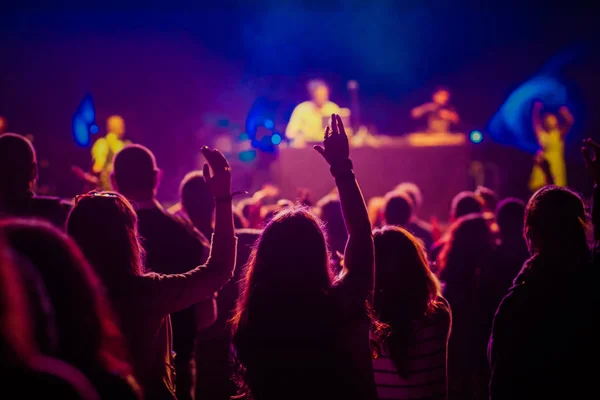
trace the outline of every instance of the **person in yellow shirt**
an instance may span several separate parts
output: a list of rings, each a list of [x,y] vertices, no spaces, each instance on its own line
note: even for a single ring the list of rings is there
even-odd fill
[[[291,140],[292,147],[304,147],[306,143],[323,142],[323,129],[327,126],[329,118],[333,114],[340,114],[341,108],[337,105],[329,100],[330,89],[325,82],[321,80],[311,80],[306,87],[312,99],[301,103],[294,109],[286,129],[286,137]]]
[[[125,133],[125,124],[123,118],[117,115],[113,115],[108,118],[107,123],[107,135],[96,140],[91,151],[93,162],[92,170],[94,174],[98,175],[98,187],[102,190],[111,190],[110,176],[112,171],[114,156],[127,145],[132,142],[123,140]]]
[[[559,107],[558,114],[548,112],[542,113],[543,103],[536,101],[533,106],[532,118],[533,120],[533,129],[536,135],[537,140],[540,146],[540,150],[536,158],[542,158],[548,163],[551,176],[553,182],[549,182],[539,162],[535,162],[529,181],[529,189],[533,192],[542,187],[550,183],[563,187],[567,185],[566,165],[564,155],[564,138],[571,129],[574,122],[574,117],[566,106]]]

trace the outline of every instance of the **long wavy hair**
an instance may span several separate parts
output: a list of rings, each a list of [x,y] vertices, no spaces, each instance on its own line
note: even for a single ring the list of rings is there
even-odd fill
[[[451,225],[449,232],[449,239],[442,249],[438,258],[438,274],[443,281],[450,279],[455,279],[464,283],[470,282],[481,267],[490,262],[494,246],[493,239],[488,223],[481,214],[469,214],[460,218]]]
[[[277,312],[281,310],[277,305],[265,300],[273,296],[292,298],[296,294],[309,295],[313,293],[323,293],[330,289],[333,279],[324,229],[317,217],[304,208],[290,208],[282,211],[273,217],[262,232],[253,249],[246,267],[243,290],[238,300],[237,310],[232,322],[234,331],[246,322],[251,314]]]
[[[138,234],[136,213],[129,201],[122,195],[112,192],[91,192],[78,198],[67,220],[67,232],[77,243],[106,286],[109,294],[122,288],[131,276],[137,276],[144,273],[143,250]]]
[[[235,314],[231,322],[234,336],[234,343],[238,373],[238,384],[247,392],[252,383],[245,369],[251,364],[255,370],[260,369],[260,355],[254,351],[253,341],[273,337],[275,331],[281,339],[287,334],[295,334],[297,338],[300,330],[310,329],[302,319],[306,317],[315,320],[328,318],[327,311],[318,306],[327,295],[334,282],[324,229],[317,217],[304,208],[287,208],[275,215],[263,230],[254,247],[248,261]]]
[[[130,374],[130,369],[123,339],[108,302],[105,300],[104,291],[101,282],[73,240],[59,230],[48,223],[40,221],[7,220],[0,223],[0,229],[4,234],[10,246],[39,272],[53,307],[58,333],[58,345],[55,356],[74,365],[83,371],[102,369],[111,373]]]
[[[374,231],[375,256],[376,264],[376,277],[374,303],[374,311],[378,318],[389,327],[385,344],[398,371],[402,375],[407,373],[408,348],[415,340],[415,333],[413,329],[413,322],[429,317],[441,309],[449,311],[445,302],[441,298],[441,286],[439,280],[432,272],[422,243],[410,233],[404,229],[396,226],[386,226]]]

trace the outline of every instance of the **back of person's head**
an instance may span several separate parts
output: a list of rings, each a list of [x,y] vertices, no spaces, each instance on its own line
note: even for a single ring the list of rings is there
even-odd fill
[[[136,213],[127,199],[118,193],[110,192],[91,192],[77,198],[74,206],[67,220],[67,232],[77,243],[92,266],[102,279],[110,293],[117,288],[126,283],[129,277],[143,274],[143,251],[138,235]]]
[[[332,283],[332,278],[325,236],[321,223],[312,213],[303,208],[287,208],[276,215],[263,229],[248,261],[243,292],[240,297],[236,316],[234,320],[234,328],[244,323],[248,317],[253,318],[255,322],[261,318],[256,315],[268,315],[270,319],[284,318],[289,307],[296,306],[302,307],[302,304],[284,304],[285,299],[293,299],[308,298],[312,295],[319,295],[329,289]],[[273,299],[283,300],[278,302]]]
[[[453,199],[451,205],[451,209],[450,216],[453,221],[469,214],[479,213],[483,212],[483,205],[481,200],[477,196],[474,192],[468,191],[464,191],[457,194]]]
[[[396,186],[393,192],[403,192],[409,195],[413,203],[413,209],[415,213],[422,207],[422,201],[423,203],[422,194],[420,188],[416,184],[409,182],[405,182]]]
[[[500,233],[503,238],[510,238],[521,237],[523,234],[524,219],[525,211],[525,204],[522,200],[515,198],[505,198],[497,205],[495,214],[497,223],[500,229]]]
[[[215,203],[214,198],[209,190],[201,171],[192,171],[185,176],[180,185],[180,197],[183,208],[192,220],[199,219],[208,219],[208,223],[212,221],[212,217],[215,209]]]
[[[393,360],[401,373],[407,372],[405,366],[408,358],[407,349],[414,338],[412,322],[429,316],[439,307],[445,307],[438,299],[441,293],[440,282],[430,269],[426,254],[422,243],[405,229],[394,226],[386,226],[374,232],[376,271],[374,310],[382,322],[388,324],[391,329],[387,342]]]
[[[387,196],[384,212],[384,220],[387,225],[404,226],[410,221],[413,213],[413,206],[411,198],[408,194],[401,192],[393,192]]]
[[[374,234],[376,270],[375,311],[385,314],[386,309],[393,312],[395,307],[403,306],[403,312],[408,312],[411,318],[415,319],[426,315],[435,304],[436,299],[440,293],[440,283],[430,269],[425,250],[421,241],[403,228],[395,226],[386,226],[380,229],[375,230]],[[391,298],[403,301],[388,303],[384,300]],[[387,322],[383,316],[383,322]]]
[[[102,284],[74,242],[65,234],[46,222],[17,220],[6,220],[0,224],[0,229],[6,237],[11,247],[28,261],[39,272],[53,307],[58,333],[57,357],[72,364],[83,371],[101,368],[115,372],[115,368],[126,368],[120,334],[107,302],[103,296]]]
[[[30,188],[32,183],[37,178],[37,171],[36,156],[34,148],[30,141],[24,137],[16,134],[7,133],[0,135],[0,196],[10,196],[12,191],[16,191],[20,192]]]
[[[132,144],[125,147],[117,153],[114,159],[113,168],[112,182],[117,191],[127,196],[135,195],[152,196],[158,185],[159,172],[154,155],[149,149],[142,145]]]
[[[531,252],[567,256],[573,252],[587,252],[586,229],[586,217],[584,205],[580,197],[569,189],[555,186],[546,186],[533,194],[528,203],[525,212],[525,225],[524,232]]]
[[[481,200],[484,209],[489,212],[495,212],[498,203],[498,199],[494,191],[486,187],[482,186],[478,186],[475,193]]]
[[[325,224],[329,245],[331,250],[343,253],[347,239],[347,232],[344,219],[341,208],[341,204],[337,195],[329,195],[321,199],[317,204],[317,208],[321,219]]]
[[[486,219],[480,214],[474,214],[472,213],[460,218],[451,225],[449,232],[449,239],[444,246],[439,256],[439,268],[444,278],[444,275],[453,273],[458,270],[468,274],[474,273],[473,268],[480,266],[484,263],[490,263],[491,252],[493,251],[493,237]]]
[[[36,348],[33,336],[31,319],[26,292],[22,280],[17,270],[13,251],[7,245],[2,235],[0,233],[0,365],[3,371],[7,367],[16,367],[25,365],[36,352]]]

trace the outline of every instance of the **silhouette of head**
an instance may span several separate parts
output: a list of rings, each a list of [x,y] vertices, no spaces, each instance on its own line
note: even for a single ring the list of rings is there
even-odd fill
[[[245,288],[239,300],[238,309],[234,324],[236,326],[257,313],[267,313],[274,308],[283,306],[269,301],[275,299],[293,298],[299,294],[303,297],[320,294],[329,289],[332,283],[332,278],[325,236],[321,223],[312,213],[302,208],[288,208],[275,215],[262,231],[249,259],[244,284]]]
[[[384,218],[386,225],[405,226],[410,220],[412,216],[412,202],[409,195],[405,193],[399,192],[397,193],[392,193],[387,199],[384,211]]]
[[[476,213],[480,213],[483,211],[483,207],[482,202],[477,196],[474,192],[468,191],[463,191],[458,194],[453,198],[451,206],[451,220],[455,220],[466,215]]]
[[[136,213],[127,199],[118,193],[108,192],[91,192],[78,198],[67,220],[67,232],[75,240],[110,292],[124,284],[130,276],[143,274],[143,266],[142,261],[143,251],[138,235]]]
[[[404,310],[410,309],[412,318],[417,318],[424,315],[430,305],[440,293],[440,284],[430,269],[426,254],[422,242],[404,229],[396,226],[387,226],[374,231],[374,237],[376,264],[375,311],[388,307],[392,309],[400,304],[397,302],[385,303],[384,298],[394,298],[403,300]]]
[[[182,205],[184,209],[193,222],[199,222],[203,225],[208,223],[212,223],[213,215],[215,208],[215,203],[214,198],[210,192],[201,171],[192,171],[185,176],[180,185],[180,197]]]
[[[466,273],[470,274],[474,273],[472,268],[483,263],[489,262],[490,253],[493,248],[493,238],[488,223],[481,214],[470,213],[454,222],[450,228],[449,233],[450,238],[442,250],[439,256],[439,270],[446,274],[448,270],[453,269],[461,273]]]
[[[111,115],[107,120],[107,132],[116,134],[119,139],[123,138],[125,134],[125,123],[122,117],[117,115]]]
[[[528,203],[525,212],[525,237],[532,253],[559,254],[566,255],[573,251],[587,251],[586,230],[586,217],[584,205],[580,197],[568,189],[555,186],[546,186],[533,194]]]
[[[515,198],[506,198],[499,203],[496,209],[495,216],[496,214],[496,220],[500,229],[500,233],[504,238],[517,237],[521,237],[523,234],[523,230],[525,210],[525,204],[522,200]]]
[[[14,254],[8,247],[4,239],[0,236],[0,355],[0,363],[1,367],[25,365],[35,353],[36,349],[32,328],[32,318],[29,312],[28,300],[24,286],[16,265]]]
[[[450,93],[448,89],[444,87],[440,87],[433,93],[432,98],[433,102],[439,105],[445,105],[449,102],[450,98]]]
[[[122,347],[106,348],[108,344],[122,339],[109,307],[103,296],[101,282],[73,240],[49,223],[38,221],[8,220],[0,223],[0,229],[4,234],[12,248],[27,260],[39,272],[53,307],[58,333],[58,357],[85,371],[89,368],[114,368],[113,362],[124,360],[124,355],[120,353]]]
[[[31,142],[24,137],[16,134],[7,133],[0,135],[0,194],[9,195],[14,191],[20,192],[30,188],[37,177],[36,153]]]
[[[405,182],[398,185],[394,190],[394,192],[403,192],[409,195],[412,201],[413,205],[413,212],[416,214],[422,205],[422,194],[419,187],[415,183]]]
[[[321,219],[325,224],[329,245],[331,250],[343,253],[347,239],[347,232],[341,208],[341,204],[337,195],[329,195],[320,200],[316,207],[319,209]]]
[[[111,176],[112,183],[118,192],[137,201],[149,200],[153,197],[158,186],[159,177],[159,173],[153,153],[147,148],[141,145],[127,145],[119,152],[115,155],[112,177]]]
[[[322,80],[312,80],[307,84],[308,91],[314,103],[319,107],[321,107],[329,101],[329,88],[326,83]]]

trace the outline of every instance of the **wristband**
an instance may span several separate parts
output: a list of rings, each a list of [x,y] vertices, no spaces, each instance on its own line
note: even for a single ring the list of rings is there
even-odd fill
[[[353,176],[353,165],[350,159],[344,159],[335,162],[330,166],[330,171],[334,178],[338,179],[346,176]]]

